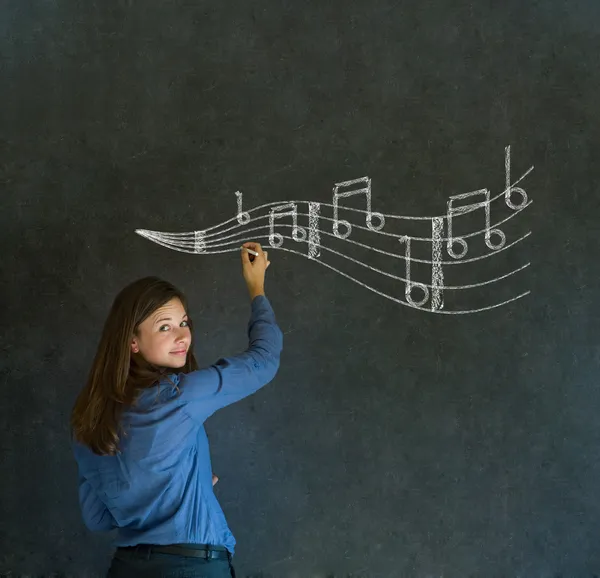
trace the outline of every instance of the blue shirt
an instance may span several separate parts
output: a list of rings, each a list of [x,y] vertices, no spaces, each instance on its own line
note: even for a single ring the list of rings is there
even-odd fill
[[[199,543],[225,546],[233,555],[236,542],[214,493],[208,441],[203,423],[217,410],[252,394],[272,380],[278,369],[283,337],[268,299],[261,295],[253,298],[248,326],[249,348],[239,355],[220,359],[209,367],[188,373],[170,374],[170,379],[179,387],[180,393],[166,380],[142,392],[137,405],[126,408],[122,415],[127,437],[121,436],[121,454],[114,456],[98,456],[80,442],[73,441],[73,449],[79,472],[79,499],[84,522],[91,531],[119,530],[113,545]]]

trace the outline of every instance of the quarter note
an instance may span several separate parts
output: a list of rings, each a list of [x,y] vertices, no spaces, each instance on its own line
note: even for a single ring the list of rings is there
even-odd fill
[[[368,176],[357,179],[338,183],[334,186],[333,193],[333,217],[334,215],[333,230],[334,234],[339,238],[345,239],[350,235],[352,228],[350,223],[346,220],[342,220],[338,219],[338,202],[339,198],[344,198],[364,193],[366,196],[366,205],[367,209],[366,222],[367,227],[373,231],[378,231],[382,229],[385,223],[383,214],[371,211],[371,180]],[[340,188],[361,184],[366,185],[359,189],[342,192],[338,192]],[[373,225],[372,220],[374,216],[380,221],[377,226]],[[339,228],[341,224],[348,230],[344,233],[340,233]]]
[[[249,223],[251,219],[249,213],[242,211],[242,193],[238,190],[235,194],[237,198],[237,208],[238,206],[237,220],[240,225],[244,225]]]
[[[406,279],[405,286],[405,296],[408,303],[415,307],[421,307],[426,303],[429,298],[429,289],[425,284],[411,281],[411,237],[407,236],[402,236],[399,240],[400,243],[405,243],[406,248],[405,251],[405,261],[406,265],[405,272]],[[412,298],[412,289],[416,287],[419,288],[423,293],[423,297],[419,302]]]
[[[525,190],[520,187],[511,186],[510,173],[510,145],[505,147],[505,181],[506,185],[505,188],[505,201],[508,207],[514,210],[521,209],[527,204],[528,198]],[[514,204],[511,199],[511,195],[515,192],[522,196],[522,202],[519,204]]]
[[[432,243],[431,276],[432,280],[431,287],[431,311],[438,311],[444,307],[443,297],[444,279],[442,265],[442,248],[443,217],[432,217]],[[408,303],[415,307],[420,308],[430,299],[430,292],[428,286],[422,283],[411,281],[411,238],[405,235],[399,239],[400,243],[405,243],[406,278],[405,291],[405,296]],[[418,301],[412,297],[412,291],[415,287],[419,288],[423,293],[422,299]]]

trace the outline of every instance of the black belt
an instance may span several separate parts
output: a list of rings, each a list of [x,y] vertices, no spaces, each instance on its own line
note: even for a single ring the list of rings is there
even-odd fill
[[[139,545],[117,548],[120,550],[133,551],[147,554],[156,553],[163,553],[191,557],[195,557],[207,559],[230,559],[230,554],[228,550],[222,546],[202,544],[175,544],[167,545],[137,544]]]

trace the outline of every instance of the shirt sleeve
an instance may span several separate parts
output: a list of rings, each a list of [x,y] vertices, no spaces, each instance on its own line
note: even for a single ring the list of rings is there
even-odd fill
[[[247,397],[271,381],[278,371],[283,343],[283,335],[276,321],[274,312],[266,296],[261,295],[254,298],[251,304],[251,314],[248,326],[249,347],[243,352],[235,356],[221,358],[211,366],[186,374],[179,374],[180,401],[186,408],[188,414],[201,424],[216,411],[221,408]]]
[[[116,521],[106,506],[100,499],[91,485],[81,474],[79,477],[79,498],[83,521],[90,531],[109,531],[117,527]]]

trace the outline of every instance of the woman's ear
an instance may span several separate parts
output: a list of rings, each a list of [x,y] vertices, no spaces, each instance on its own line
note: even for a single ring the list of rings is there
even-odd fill
[[[139,344],[136,338],[133,338],[131,345],[131,349],[132,353],[138,353],[139,351]]]

